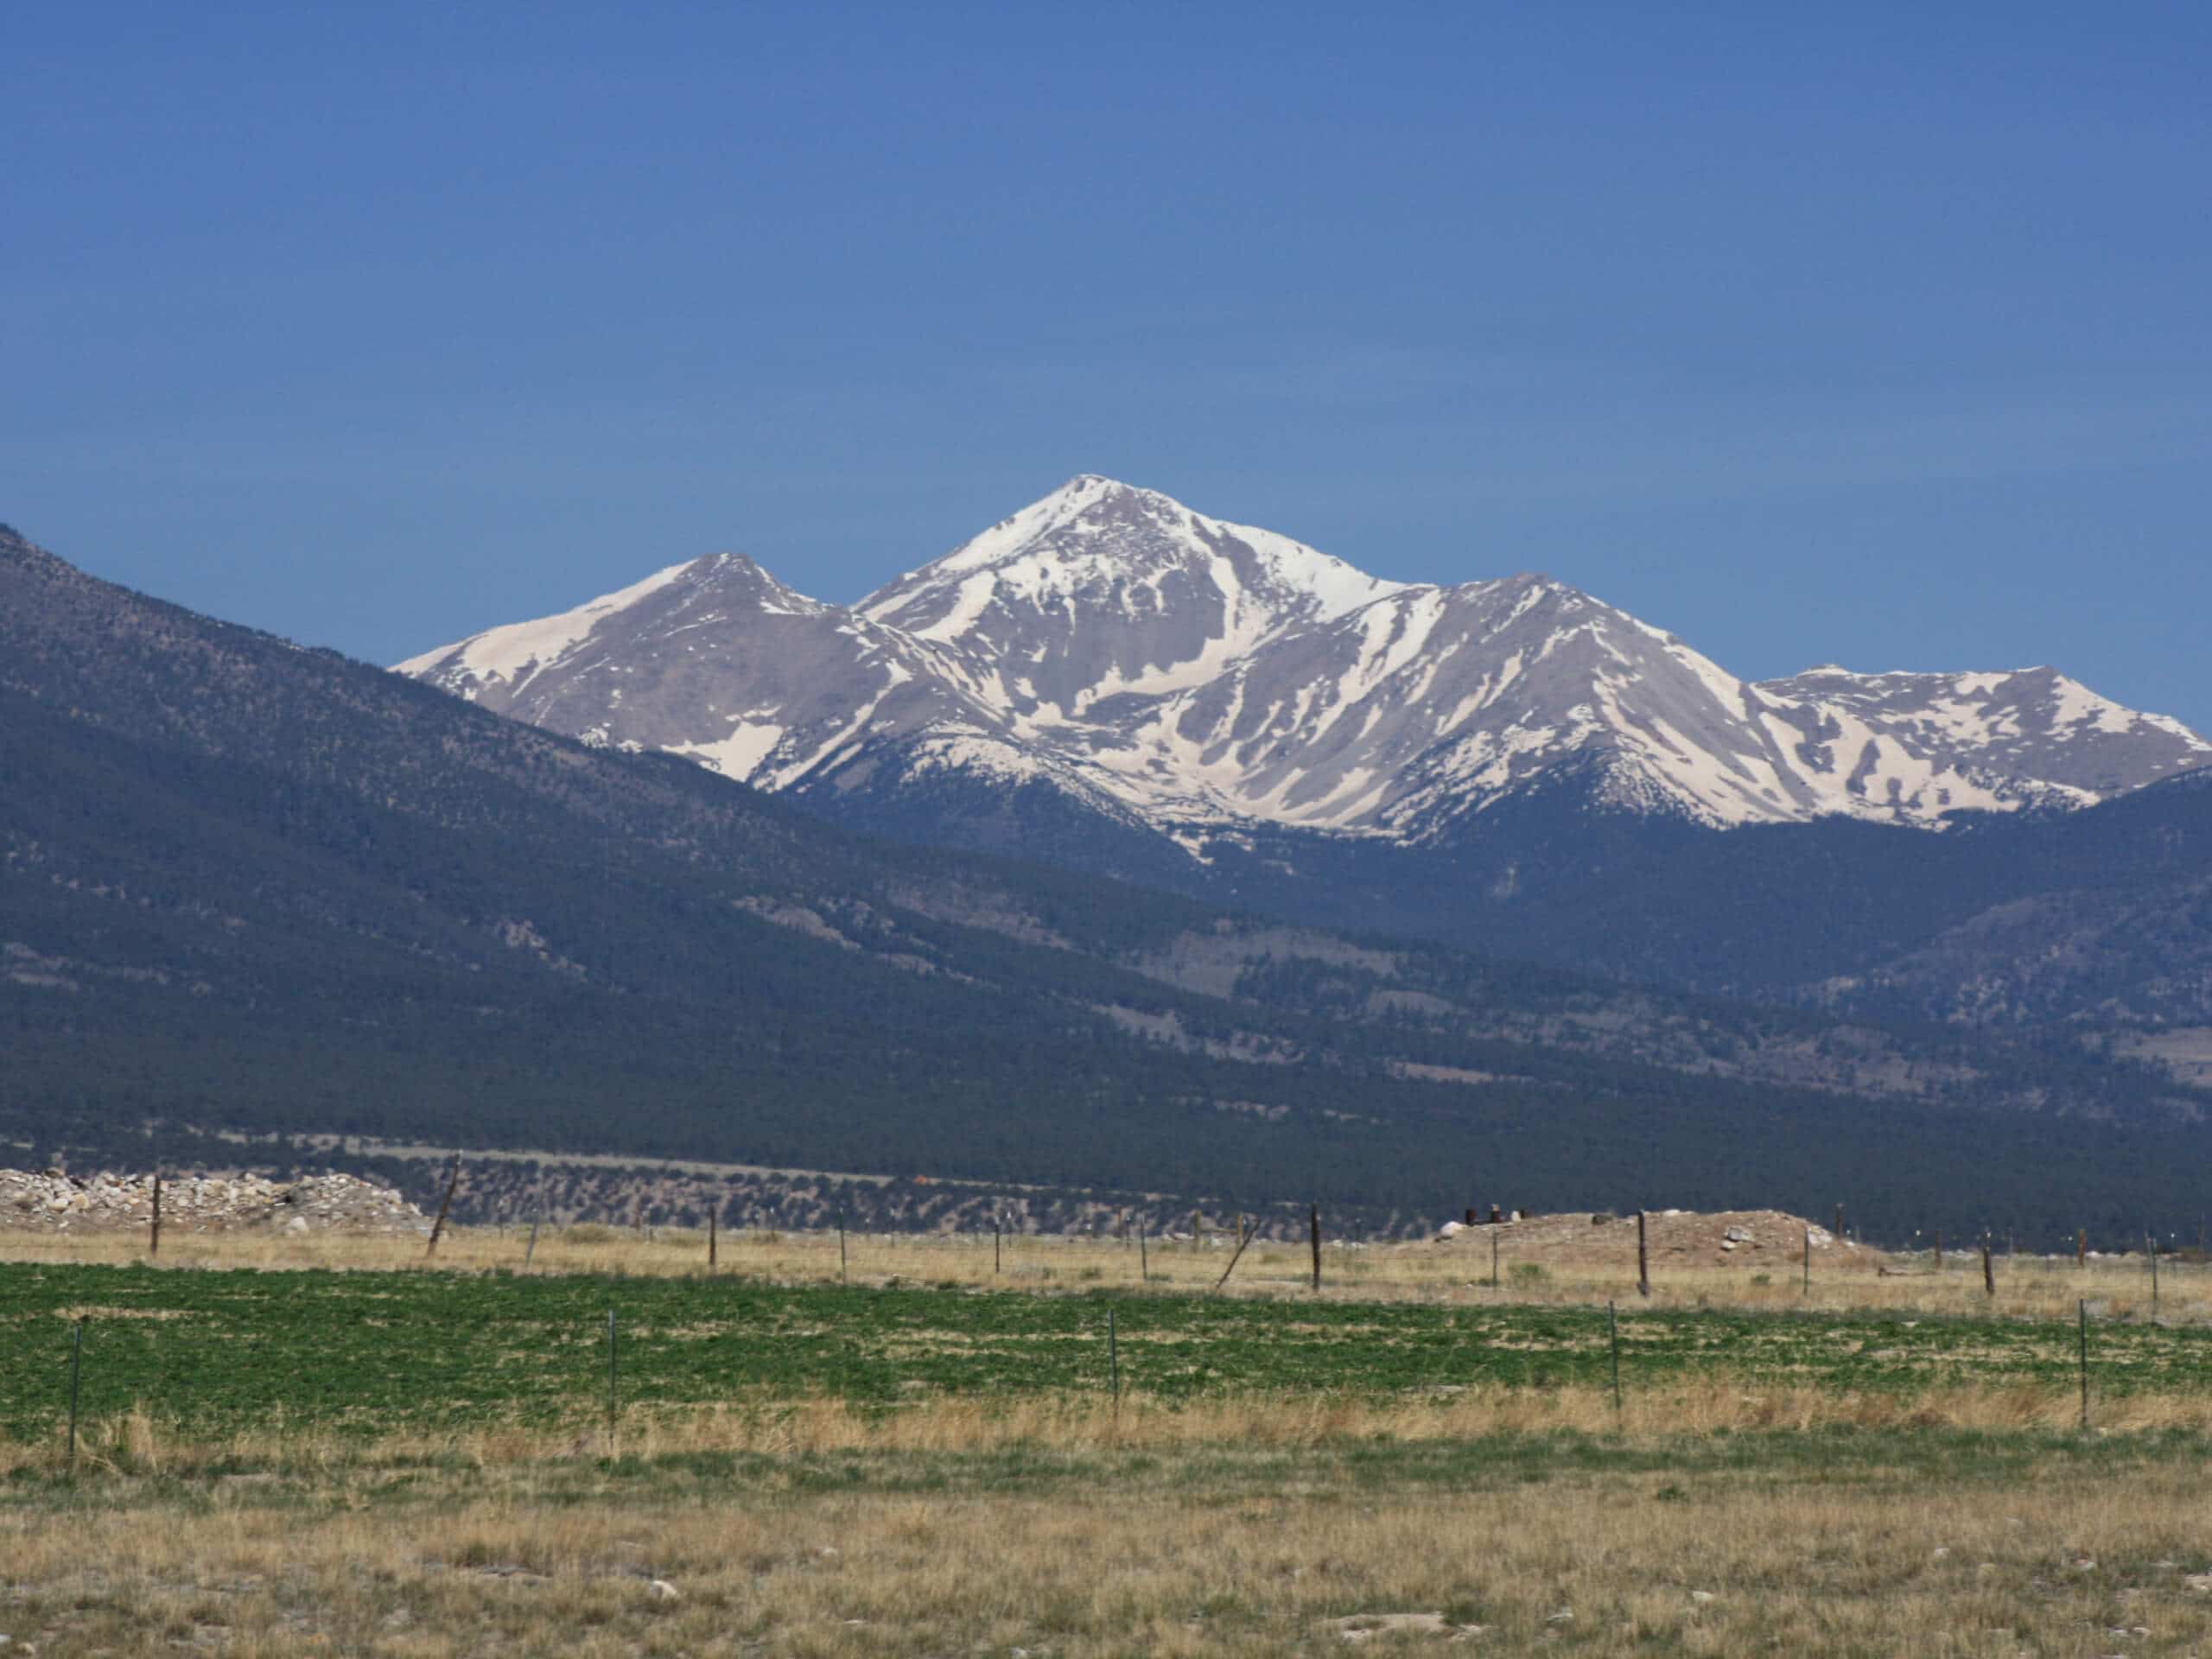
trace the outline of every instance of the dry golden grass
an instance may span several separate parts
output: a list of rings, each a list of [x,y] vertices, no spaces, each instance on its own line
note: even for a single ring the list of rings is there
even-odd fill
[[[1395,1398],[1249,1394],[1192,1401],[1060,1395],[995,1399],[930,1395],[888,1412],[828,1397],[624,1408],[613,1440],[595,1408],[560,1423],[513,1420],[449,1430],[397,1431],[372,1438],[283,1423],[211,1439],[189,1436],[143,1408],[82,1423],[74,1469],[86,1477],[194,1477],[235,1470],[315,1473],[423,1464],[490,1471],[607,1456],[655,1460],[732,1454],[779,1459],[842,1453],[978,1455],[1029,1450],[1066,1458],[1109,1453],[1307,1449],[1357,1442],[1463,1444],[1503,1436],[1584,1435],[1616,1446],[1669,1447],[1701,1437],[1835,1430],[2055,1435],[2077,1431],[2082,1403],[2074,1388],[2025,1383],[1855,1391],[1764,1383],[1707,1374],[1676,1385],[1628,1395],[1618,1408],[1605,1388],[1482,1388]],[[2212,1395],[2148,1390],[2094,1398],[2095,1435],[2212,1434]],[[0,1441],[0,1478],[63,1476],[70,1468],[63,1429],[36,1441]]]
[[[1435,1613],[1442,1633],[1382,1635],[1356,1644],[1398,1650],[1459,1644],[1498,1652],[1932,1655],[2179,1653],[2212,1644],[2212,1596],[2203,1589],[2212,1503],[2196,1467],[2084,1467],[2062,1459],[1956,1488],[1929,1487],[1880,1465],[1804,1485],[1751,1468],[1570,1470],[1532,1485],[1509,1471],[1452,1490],[1354,1478],[1319,1442],[1313,1455],[1187,1478],[1172,1458],[1108,1457],[1032,1491],[812,1489],[786,1465],[745,1478],[518,1462],[440,1471],[358,1469],[259,1478],[90,1480],[66,1491],[27,1495],[19,1481],[0,1510],[0,1630],[47,1656],[353,1653],[441,1659],[463,1655],[1195,1655],[1335,1654],[1378,1615]]]
[[[2095,1400],[2096,1434],[2075,1436],[2079,1395],[2059,1384],[1866,1392],[1784,1386],[1707,1372],[1612,1400],[1604,1388],[1480,1389],[1393,1398],[1246,1395],[1173,1403],[1146,1396],[925,1397],[887,1414],[826,1399],[626,1408],[614,1445],[594,1412],[563,1425],[507,1423],[368,1440],[272,1425],[219,1441],[190,1440],[143,1409],[87,1421],[73,1479],[59,1437],[0,1447],[0,1628],[10,1655],[462,1656],[1268,1655],[1436,1648],[1611,1654],[2164,1654],[2212,1650],[2212,1498],[2202,1477],[2212,1396],[2139,1392]],[[1045,1292],[1136,1281],[1137,1254],[1116,1241],[1011,1238],[995,1272],[990,1239],[852,1236],[854,1281],[950,1283]],[[1483,1252],[1414,1247],[1329,1250],[1325,1263],[1332,1300],[1549,1302],[1633,1299],[1633,1263],[1560,1264],[1490,1288]],[[1816,1274],[1811,1297],[1773,1269],[1669,1268],[1657,1281],[1658,1306],[1988,1312],[1976,1259],[1936,1275]],[[422,1268],[419,1239],[172,1234],[163,1267]],[[2084,1296],[2119,1315],[2148,1309],[2143,1262],[1999,1262],[1998,1313],[2063,1319]],[[533,1265],[540,1272],[680,1275],[705,1270],[702,1235],[546,1229]],[[836,1236],[739,1234],[721,1240],[721,1270],[797,1283],[840,1275]],[[142,1238],[0,1234],[0,1258],[60,1263],[137,1260]],[[1303,1249],[1255,1243],[1229,1287],[1243,1295],[1306,1296]],[[462,1228],[441,1243],[436,1271],[520,1268],[523,1234]],[[1187,1292],[1211,1286],[1230,1253],[1185,1245],[1148,1251],[1153,1281]],[[2212,1274],[2190,1267],[2164,1274],[2164,1313],[2212,1316]]]
[[[1888,1311],[2069,1319],[2082,1298],[2112,1318],[2149,1313],[2152,1290],[2145,1257],[2101,1257],[2078,1270],[2069,1258],[1997,1256],[1995,1298],[1985,1295],[1978,1254],[1952,1252],[1940,1273],[1927,1255],[1899,1259],[1907,1271],[1889,1277],[1815,1259],[1809,1294],[1802,1289],[1798,1263],[1656,1268],[1650,1306]],[[786,1282],[898,1281],[1049,1291],[1148,1281],[1160,1288],[1211,1289],[1230,1262],[1229,1247],[1153,1242],[1143,1254],[1118,1240],[1009,1235],[995,1267],[989,1236],[850,1235],[842,1266],[836,1233],[726,1233],[718,1243],[719,1269]],[[1583,1303],[1637,1300],[1632,1233],[1622,1229],[1624,1253],[1618,1262],[1516,1259],[1510,1228],[1501,1237],[1498,1286],[1491,1287],[1488,1249],[1459,1244],[1325,1248],[1323,1295],[1334,1300]],[[450,1228],[432,1260],[420,1238],[245,1233],[165,1234],[159,1261],[162,1266],[263,1268],[520,1270],[528,1229]],[[700,1274],[708,1269],[704,1232],[661,1228],[649,1236],[626,1229],[584,1226],[542,1230],[531,1263],[536,1272],[646,1275]],[[145,1238],[137,1233],[48,1234],[0,1231],[0,1261],[120,1263],[144,1260]],[[1255,1242],[1237,1265],[1224,1294],[1310,1296],[1310,1256],[1303,1245]],[[2212,1265],[2161,1263],[2159,1314],[2179,1321],[2212,1321]]]
[[[1145,1396],[926,1397],[888,1414],[823,1399],[625,1410],[615,1446],[594,1412],[564,1425],[499,1424],[366,1440],[275,1425],[219,1441],[191,1440],[143,1410],[87,1421],[75,1479],[66,1479],[60,1437],[0,1448],[0,1632],[42,1656],[1252,1656],[1433,1649],[1728,1655],[2165,1654],[2212,1649],[2212,1501],[2201,1476],[2212,1396],[2145,1393],[2096,1400],[2097,1435],[2074,1437],[2079,1396],[2063,1385],[1848,1393],[1703,1374],[1612,1401],[1604,1388],[1478,1389],[1391,1399],[1249,1395],[1173,1403]],[[853,1276],[1055,1290],[1120,1278],[1118,1244],[1020,1239],[994,1275],[988,1241],[854,1238]],[[1440,1252],[1332,1253],[1332,1297],[1603,1300],[1624,1288],[1599,1275],[1471,1288]],[[419,1241],[190,1236],[165,1242],[164,1265],[372,1268],[421,1265]],[[540,1236],[541,1270],[678,1274],[703,1268],[703,1240],[582,1230]],[[723,1268],[797,1281],[837,1275],[836,1236],[724,1239]],[[2120,1302],[2120,1271],[2021,1265],[2000,1283],[2003,1311],[2064,1311],[2082,1293]],[[1980,1306],[1978,1282],[1853,1276],[1816,1306]],[[1659,1300],[1798,1306],[1796,1290],[1710,1272]],[[50,1261],[130,1261],[137,1240],[10,1236],[0,1254]],[[519,1237],[465,1229],[441,1245],[441,1271],[518,1266]],[[1217,1278],[1226,1254],[1184,1249],[1152,1256],[1164,1282],[1191,1290]],[[1255,1245],[1243,1294],[1300,1294],[1291,1250]],[[2171,1307],[2195,1293],[2195,1274],[2167,1281]]]

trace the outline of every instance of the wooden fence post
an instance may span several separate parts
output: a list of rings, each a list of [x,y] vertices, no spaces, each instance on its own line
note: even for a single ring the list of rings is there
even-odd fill
[[[617,1319],[616,1310],[610,1306],[607,1317],[608,1357],[608,1432],[610,1457],[614,1456],[617,1445],[618,1400]]]
[[[2088,1323],[2086,1299],[2078,1300],[2080,1388],[2081,1396],[2081,1427],[2085,1433],[2089,1429],[2089,1384],[2088,1362]]]
[[[1993,1274],[1992,1240],[1986,1233],[1981,1247],[1982,1266],[1986,1295],[1993,1300],[1995,1294]]]
[[[73,1331],[71,1354],[67,1460],[69,1471],[73,1477],[77,1464],[79,1403],[81,1371],[81,1348],[86,1320],[81,1315],[75,1322]]]
[[[2076,1258],[2077,1268],[2086,1269],[2086,1229],[2077,1228],[2076,1251]]]
[[[718,1203],[710,1202],[709,1211],[709,1263],[710,1275],[716,1272],[718,1262]]]
[[[1141,1222],[1137,1234],[1140,1259],[1141,1283],[1148,1283],[1148,1253],[1147,1236],[1147,1227]]]
[[[1243,1226],[1243,1218],[1239,1217],[1239,1230],[1241,1235],[1237,1247],[1224,1273],[1213,1288],[1217,1293],[1225,1285],[1235,1267],[1240,1260],[1256,1229],[1247,1230]]]
[[[457,1185],[461,1165],[460,1154],[456,1153],[454,1156],[446,1188],[428,1243],[425,1258],[434,1255],[446,1223]]]
[[[1623,1404],[1620,1373],[1620,1360],[1616,1304],[1609,1299],[1608,1315],[1612,1392],[1617,1415],[1621,1412]]]
[[[2148,1255],[2151,1277],[2152,1313],[2155,1319],[2158,1313],[2159,1304],[2159,1281],[2158,1252],[2154,1236],[2146,1231],[2145,1245]]]
[[[1834,1205],[1833,1235],[1840,1245],[1844,1236],[1844,1205],[1840,1203]]]
[[[1322,1287],[1321,1234],[1318,1213],[1318,1205],[1311,1205],[1309,1213],[1312,1262],[1312,1287],[1317,1294]]]
[[[1002,1220],[995,1211],[993,1217],[994,1250],[994,1274],[997,1274],[1002,1272]]]
[[[1638,1292],[1640,1295],[1647,1297],[1650,1294],[1650,1286],[1648,1269],[1647,1218],[1645,1211],[1640,1208],[1637,1213],[1637,1247]]]

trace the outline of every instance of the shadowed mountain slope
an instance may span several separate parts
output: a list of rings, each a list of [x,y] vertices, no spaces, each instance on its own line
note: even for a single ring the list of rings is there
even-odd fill
[[[2212,867],[2183,795],[2163,795],[2166,840],[2119,833],[2131,798],[2205,772],[2212,746],[2173,720],[2121,708],[2050,667],[1990,673],[1857,675],[1833,666],[1753,685],[1669,634],[1541,575],[1438,586],[1384,582],[1274,533],[1208,518],[1162,495],[1087,474],[848,609],[796,595],[750,561],[725,555],[674,567],[569,613],[493,630],[401,664],[403,671],[484,705],[603,747],[670,752],[776,792],[842,826],[910,842],[1019,855],[1326,926],[1385,930],[1642,981],[1872,1014],[1989,1024],[2212,1024],[2212,943],[2192,918]]]
[[[1832,1200],[1840,1185],[1906,1216],[2000,1217],[2080,1188],[2079,1160],[2114,1143],[2183,1147],[2174,1126],[2202,1102],[2126,1066],[2064,1063],[1932,1030],[1891,1029],[1617,988],[1564,974],[1266,923],[1095,878],[853,838],[681,759],[590,747],[392,676],[101,583],[7,532],[0,555],[0,1127],[41,1143],[124,1145],[149,1120],[261,1132],[320,1129],[473,1144],[605,1151],[1188,1193],[1214,1201],[1305,1196],[1376,1215],[1449,1213],[1487,1191],[1536,1204]],[[2101,1200],[2116,1215],[2145,1201],[2137,1165],[2117,1166]],[[2177,1204],[2191,1167],[2176,1154],[2153,1166]]]

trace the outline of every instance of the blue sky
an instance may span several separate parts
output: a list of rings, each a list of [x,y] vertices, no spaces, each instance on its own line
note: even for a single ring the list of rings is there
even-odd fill
[[[821,597],[849,601],[1082,471],[1105,472],[1305,539],[1385,576],[1448,582],[1541,569],[1674,630],[1740,673],[2057,663],[2112,695],[2212,728],[2212,7],[2113,4],[1306,6],[133,7],[16,2],[0,14],[0,518],[92,570],[207,610],[385,661],[491,623],[562,607],[681,557],[735,548]]]

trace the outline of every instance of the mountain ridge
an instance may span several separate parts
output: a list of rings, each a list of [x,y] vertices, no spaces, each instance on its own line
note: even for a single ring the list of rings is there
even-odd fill
[[[1477,1180],[1553,1203],[1637,1203],[1646,1183],[1712,1208],[1751,1193],[1808,1203],[1842,1179],[1897,1224],[1975,1217],[1952,1178],[1970,1167],[2023,1214],[2082,1200],[2075,1166],[2113,1137],[2157,1147],[2162,1205],[2192,1189],[2183,1127],[2205,1098],[2133,1070],[1933,1029],[1904,1030],[1640,989],[1422,946],[1299,930],[1087,876],[861,840],[676,757],[594,749],[365,665],[102,583],[27,545],[0,548],[0,1131],[112,1154],[168,1125],[723,1160],[1369,1207],[1378,1217],[1456,1212]],[[2068,1214],[2140,1213],[2133,1173]]]
[[[1279,534],[1209,518],[1158,493],[1084,474],[848,607],[804,598],[743,560],[785,599],[689,619],[680,648],[662,613],[669,585],[700,580],[699,560],[555,617],[489,631],[409,658],[398,671],[573,736],[685,754],[770,790],[793,790],[832,817],[845,797],[965,789],[977,799],[949,813],[993,816],[992,793],[1041,788],[1129,833],[1148,830],[1201,861],[1212,840],[1258,830],[1298,829],[1414,845],[1477,831],[1494,805],[1566,775],[1585,781],[1596,804],[1719,828],[1843,817],[1936,830],[1956,813],[2076,807],[2212,761],[2212,745],[2174,719],[2126,709],[2054,670],[1859,676],[1829,664],[1761,683],[1742,681],[1673,635],[1539,573],[1446,586],[1385,582]],[[541,639],[550,648],[519,681],[483,662]],[[781,619],[795,612],[813,626],[804,646]],[[691,658],[670,683],[668,657]]]

